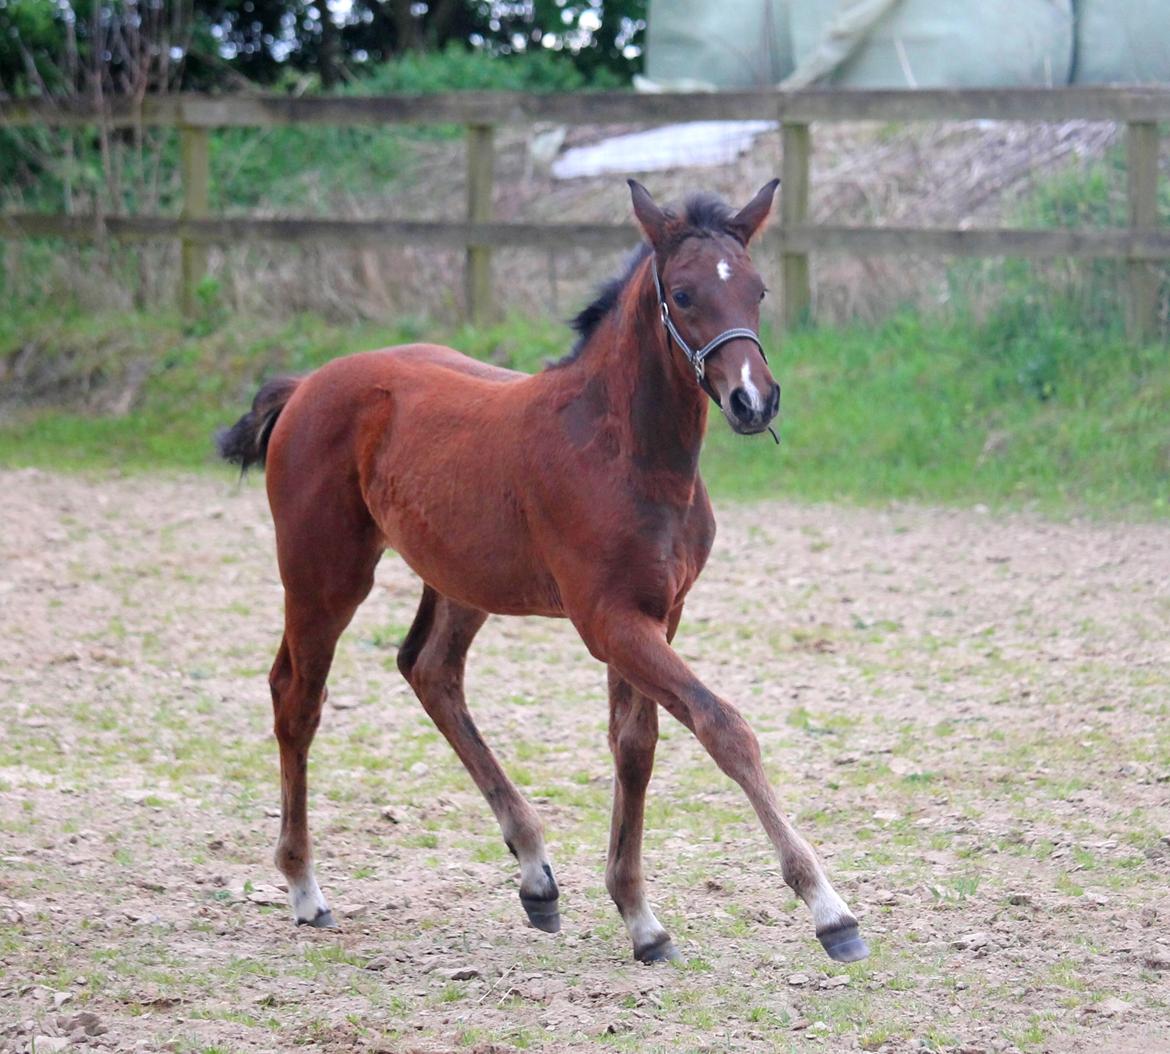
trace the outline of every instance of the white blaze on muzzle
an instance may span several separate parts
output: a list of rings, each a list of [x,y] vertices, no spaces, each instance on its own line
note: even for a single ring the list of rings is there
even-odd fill
[[[751,362],[746,358],[741,369],[741,385],[747,395],[749,404],[757,412],[763,412],[765,408],[764,400],[751,375]]]

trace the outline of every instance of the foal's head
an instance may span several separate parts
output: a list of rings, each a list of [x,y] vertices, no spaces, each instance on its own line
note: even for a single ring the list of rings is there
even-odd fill
[[[677,333],[693,351],[702,349],[711,341],[737,329],[758,333],[760,308],[766,290],[746,248],[767,217],[778,181],[770,182],[738,213],[711,196],[692,198],[681,215],[657,205],[643,186],[630,180],[634,211],[649,241],[662,290],[662,302]],[[765,430],[778,412],[781,393],[753,336],[743,333],[718,344],[702,364],[702,383],[716,400],[732,428],[740,434],[754,434]],[[691,369],[680,350],[670,341],[684,368]]]

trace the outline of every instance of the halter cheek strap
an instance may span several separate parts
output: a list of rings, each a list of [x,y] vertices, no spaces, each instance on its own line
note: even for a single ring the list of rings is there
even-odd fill
[[[698,381],[710,392],[705,383],[705,360],[717,349],[734,339],[746,339],[757,345],[763,358],[767,362],[766,354],[757,333],[750,329],[742,327],[734,328],[723,331],[698,350],[693,349],[682,336],[671,317],[656,265],[652,269],[658,299],[661,319],[669,335],[683,353],[694,370]]]
[[[694,370],[698,383],[714,402],[721,407],[721,401],[705,377],[705,361],[712,353],[725,344],[736,339],[747,339],[756,345],[766,364],[768,358],[757,333],[743,326],[723,331],[698,350],[693,349],[682,336],[672,319],[659,274],[656,261],[652,261],[652,269],[662,322],[668,334],[668,342],[673,339]],[[768,430],[777,444],[781,441],[774,429],[769,425]]]

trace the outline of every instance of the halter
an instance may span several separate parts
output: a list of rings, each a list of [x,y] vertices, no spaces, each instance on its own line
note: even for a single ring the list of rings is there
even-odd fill
[[[723,331],[698,350],[693,349],[682,336],[672,319],[659,275],[656,261],[652,260],[652,269],[662,322],[668,334],[668,343],[672,339],[682,352],[693,369],[699,384],[718,407],[722,408],[720,399],[705,377],[705,361],[716,350],[732,340],[739,339],[749,340],[757,346],[763,359],[767,363],[766,353],[757,333],[746,327],[733,328]],[[769,425],[768,430],[778,445],[780,441],[774,429]]]
[[[715,350],[734,339],[746,339],[756,344],[766,364],[766,354],[757,333],[750,329],[743,327],[734,328],[723,331],[698,350],[693,349],[684,339],[671,318],[656,264],[652,268],[662,323],[669,335],[678,346],[694,370],[698,381],[719,405],[718,400],[705,382],[705,361]]]

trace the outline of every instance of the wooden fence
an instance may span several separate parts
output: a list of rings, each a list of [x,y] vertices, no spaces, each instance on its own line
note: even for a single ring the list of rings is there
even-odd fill
[[[1170,259],[1170,230],[1158,222],[1158,122],[1170,121],[1170,88],[1079,87],[1051,89],[872,91],[823,90],[700,94],[587,93],[543,95],[504,92],[312,98],[184,95],[110,102],[102,112],[41,100],[0,100],[0,126],[177,126],[181,139],[183,206],[180,217],[0,214],[0,237],[178,239],[182,247],[182,300],[185,310],[193,310],[196,287],[205,272],[207,245],[261,240],[346,246],[421,244],[466,250],[466,300],[469,316],[480,321],[492,311],[491,251],[500,247],[613,249],[631,246],[636,238],[630,225],[497,223],[492,221],[493,139],[496,127],[546,122],[569,124],[653,124],[702,120],[764,119],[779,121],[782,135],[782,184],[779,217],[764,237],[781,261],[784,321],[791,327],[806,319],[811,306],[809,260],[811,252],[828,250],[864,254],[1112,258],[1128,262],[1128,327],[1135,340],[1152,335],[1157,327],[1157,273],[1153,263]],[[1128,164],[1128,227],[1113,229],[1075,230],[963,229],[825,225],[809,222],[812,124],[839,121],[960,121],[973,119],[1056,122],[1079,119],[1125,124]],[[219,218],[209,215],[209,132],[216,128],[298,125],[462,124],[467,131],[467,218],[463,223],[378,220]]]

